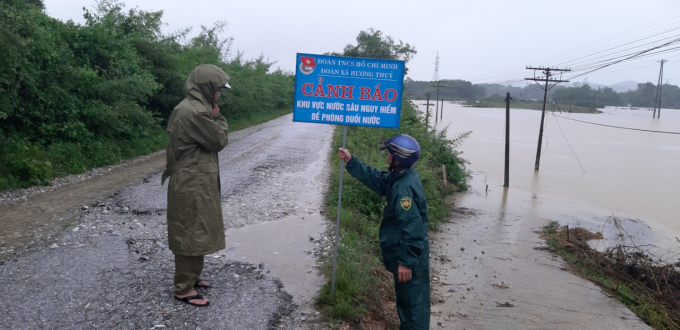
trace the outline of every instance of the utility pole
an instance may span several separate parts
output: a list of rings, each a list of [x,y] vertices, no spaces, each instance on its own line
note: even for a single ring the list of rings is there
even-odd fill
[[[506,99],[505,97],[506,105],[506,119],[505,142],[505,164],[504,187],[509,187],[509,148],[510,126],[510,101],[512,98],[509,92],[506,92]]]
[[[664,59],[658,62],[660,62],[660,70],[656,92],[654,103],[654,109],[653,118],[660,118],[661,102],[661,97],[663,81],[663,69],[664,63],[668,61]],[[657,114],[657,108],[658,110],[658,117]]]
[[[549,68],[545,67],[531,67],[529,66],[525,68],[528,70],[534,70],[534,78],[525,78],[525,80],[530,80],[538,82],[545,82],[544,93],[544,101],[543,103],[541,120],[539,132],[537,152],[535,166],[535,171],[539,171],[540,160],[542,145],[542,141],[545,117],[546,104],[547,100],[548,92],[552,87],[549,87],[549,83],[554,83],[553,87],[562,82],[569,82],[568,80],[554,79],[550,78],[555,74],[552,72],[560,72],[560,77],[562,72],[568,72],[572,70],[570,69]],[[545,76],[536,78],[536,71],[541,70]]]
[[[526,82],[525,91],[525,100],[528,100],[528,81]]]
[[[444,120],[443,119],[443,106],[444,104],[443,99],[442,97],[441,102],[440,118],[440,121]]]
[[[430,95],[431,94],[427,93],[426,114],[426,128],[429,127],[429,107]]]
[[[439,117],[439,91],[441,87],[440,83],[439,74],[439,52],[437,52],[437,54],[435,64],[435,70],[433,75],[432,84],[434,84],[430,87],[433,87],[437,89],[436,102],[436,107],[435,122],[437,122],[437,118]],[[443,109],[443,105],[442,103],[442,107]]]

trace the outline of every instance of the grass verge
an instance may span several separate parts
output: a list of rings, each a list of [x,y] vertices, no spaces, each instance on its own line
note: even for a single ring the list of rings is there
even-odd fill
[[[543,228],[542,235],[552,252],[562,257],[576,273],[602,287],[604,293],[616,298],[634,312],[646,323],[656,330],[680,329],[680,273],[678,269],[680,263],[670,263],[648,253],[633,243],[614,217],[610,217],[609,221],[613,222],[619,231],[619,237],[623,239],[617,246],[600,251],[591,248],[586,242],[590,240],[603,238],[600,232],[594,234],[580,227],[572,228],[565,226],[559,226],[557,222],[552,222]],[[627,243],[622,241],[628,239]]]
[[[389,328],[395,328],[396,312],[394,306],[384,309],[386,302],[394,300],[393,279],[391,274],[385,271],[380,258],[378,232],[382,217],[383,198],[349,175],[344,175],[340,231],[341,242],[338,251],[338,263],[335,295],[331,297],[332,255],[326,255],[321,269],[328,281],[322,288],[318,298],[318,303],[325,316],[332,323],[350,324],[368,315]],[[465,190],[467,177],[466,162],[454,148],[470,133],[464,133],[450,141],[443,133],[426,128],[422,115],[418,114],[410,101],[403,101],[401,117],[400,130],[359,127],[348,127],[347,138],[347,149],[359,159],[371,166],[386,169],[385,154],[379,150],[379,142],[396,134],[408,134],[418,140],[422,150],[421,157],[414,167],[421,177],[429,208],[430,228],[435,229],[449,214],[451,207],[446,201],[446,196],[451,194],[459,187]],[[340,165],[336,155],[338,149],[342,144],[342,129],[337,129],[331,147],[332,167],[330,187],[326,199],[326,213],[330,219],[336,219]],[[443,178],[442,165],[446,166],[446,176],[451,185],[445,185]]]

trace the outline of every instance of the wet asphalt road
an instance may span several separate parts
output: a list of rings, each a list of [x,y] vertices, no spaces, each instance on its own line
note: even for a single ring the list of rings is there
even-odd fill
[[[198,290],[211,300],[211,307],[197,308],[172,299],[173,254],[167,249],[165,208],[167,186],[160,186],[160,174],[154,174],[138,184],[122,188],[112,196],[102,196],[97,203],[87,205],[87,209],[71,210],[62,215],[67,221],[53,245],[35,247],[0,266],[0,277],[6,297],[0,301],[0,329],[295,329],[316,328],[309,292],[294,296],[287,291],[286,280],[277,276],[277,266],[272,256],[263,257],[260,263],[253,255],[245,261],[231,259],[223,253],[207,256],[202,278],[210,282],[213,288]],[[266,238],[268,244],[276,246],[276,241],[297,240],[295,247],[304,251],[286,257],[287,262],[305,265],[299,271],[312,278],[316,275],[311,269],[315,262],[310,252],[316,248],[306,235],[320,237],[325,229],[320,212],[325,180],[324,172],[332,131],[332,126],[292,123],[291,115],[230,135],[230,144],[220,154],[221,181],[226,232],[265,223],[278,223],[277,236]],[[298,227],[305,215],[310,223],[302,226],[316,229],[301,236],[288,231],[284,221],[292,219]],[[286,271],[285,276],[297,278],[297,274]],[[60,194],[59,189],[44,194]],[[30,198],[24,207],[30,207]]]

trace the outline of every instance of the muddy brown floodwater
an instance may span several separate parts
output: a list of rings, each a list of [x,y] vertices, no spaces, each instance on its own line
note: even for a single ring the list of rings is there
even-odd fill
[[[662,119],[653,119],[651,111],[607,107],[602,114],[547,114],[540,171],[533,171],[541,111],[513,109],[511,113],[510,188],[503,188],[505,111],[500,109],[469,108],[446,102],[442,121],[436,125],[440,129],[446,127],[450,138],[468,130],[473,132],[460,148],[472,172],[469,190],[458,195],[451,223],[442,226],[442,232],[434,235],[432,258],[435,296],[442,301],[434,306],[433,328],[462,329],[650,329],[617,300],[607,296],[597,286],[570,273],[561,260],[542,250],[534,249],[544,244],[536,232],[551,221],[603,232],[605,239],[596,243],[604,247],[618,243],[616,232],[607,218],[615,214],[637,244],[650,244],[649,251],[656,252],[678,248],[680,204],[675,201],[680,192],[680,175],[676,174],[680,160],[680,135],[645,132],[605,127],[574,121],[567,118],[609,125],[660,131],[680,131],[680,110],[664,110]],[[424,112],[424,102],[417,102]]]
[[[560,207],[569,212],[577,210],[570,206],[571,201],[585,202],[601,216],[615,215],[624,218],[639,219],[652,229],[646,236],[652,240],[646,242],[665,248],[678,246],[675,236],[680,236],[680,204],[676,202],[680,192],[680,134],[665,134],[619,129],[582,123],[570,119],[609,125],[659,131],[680,132],[680,110],[663,109],[662,118],[654,120],[650,110],[606,107],[603,114],[547,113],[539,173],[534,170],[541,111],[512,109],[510,135],[510,187],[537,195],[558,197],[567,200]],[[483,172],[491,189],[497,189],[503,181],[505,110],[463,107],[459,104],[445,102],[443,119],[437,127],[442,128],[448,124],[449,137],[465,131],[472,131],[472,135],[462,144],[463,157],[470,162],[470,169]],[[574,218],[568,225],[593,219]]]
[[[433,246],[431,256],[434,296],[443,302],[433,306],[433,324],[449,329],[650,329],[622,304],[602,292],[596,285],[569,272],[563,261],[546,251],[534,249],[544,245],[535,231],[552,220],[563,222],[575,221],[579,217],[596,217],[586,204],[558,198],[540,196],[519,190],[492,188],[487,192],[486,184],[490,183],[480,171],[471,177],[469,190],[457,197],[455,209],[450,223],[444,225],[441,232],[432,235]],[[560,207],[564,203],[571,205],[573,212],[564,212],[564,208]],[[500,307],[507,303],[513,307]]]

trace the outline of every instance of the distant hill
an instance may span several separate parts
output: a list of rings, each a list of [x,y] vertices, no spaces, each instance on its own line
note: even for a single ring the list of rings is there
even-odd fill
[[[611,87],[615,92],[620,93],[633,90],[631,91],[637,90],[639,84],[635,81],[624,81],[608,86]]]
[[[611,87],[615,92],[620,93],[637,90],[639,84],[635,81],[625,81],[610,85],[606,85],[588,82],[587,84],[592,88],[595,89],[607,87]],[[576,87],[580,86],[584,83],[580,82],[574,82],[572,86]]]

